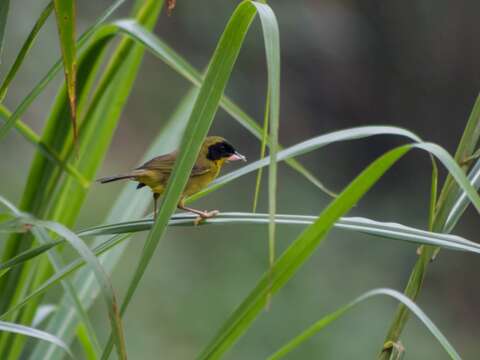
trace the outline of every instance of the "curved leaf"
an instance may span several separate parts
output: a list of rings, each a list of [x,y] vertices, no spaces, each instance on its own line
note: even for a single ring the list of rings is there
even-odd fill
[[[304,141],[282,150],[277,153],[277,161],[282,161],[294,157],[302,155],[333,143],[358,139],[379,135],[392,135],[401,136],[414,141],[421,141],[421,139],[413,133],[407,130],[401,128],[388,126],[365,126],[336,131],[318,136]],[[191,196],[187,201],[189,202],[194,201],[223,186],[231,181],[251,172],[268,165],[270,158],[269,156],[244,166],[237,170],[220,177],[205,189]]]
[[[38,34],[40,30],[50,15],[53,9],[53,0],[47,4],[47,5],[42,12],[39,17],[30,33],[22,47],[14,62],[14,63],[5,77],[0,87],[0,103],[2,103],[7,93],[9,85],[15,76],[19,69]],[[1,13],[1,8],[6,4],[8,4],[9,0],[3,0],[0,6],[0,13]],[[0,45],[0,56],[1,54],[1,43]],[[0,19],[2,15],[0,15]]]
[[[74,142],[76,142],[77,136],[77,127],[76,84],[76,71],[77,67],[75,34],[76,22],[75,0],[54,0],[55,10],[61,50],[68,96],[70,101],[70,108],[72,123],[74,138]]]
[[[60,339],[48,333],[34,328],[8,322],[0,321],[0,331],[4,331],[23,335],[45,341],[52,343],[61,348],[72,358],[74,358],[68,346]]]
[[[328,325],[344,315],[348,311],[357,305],[372,297],[382,295],[391,297],[397,300],[407,306],[427,328],[437,340],[449,355],[451,359],[461,360],[461,358],[447,339],[425,313],[411,300],[400,292],[391,289],[382,288],[369,291],[363,294],[348,304],[325,316],[289,342],[267,359],[270,360],[276,360],[280,359],[309,339]]]

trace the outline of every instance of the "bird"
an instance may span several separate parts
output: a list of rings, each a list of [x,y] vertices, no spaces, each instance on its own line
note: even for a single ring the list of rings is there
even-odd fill
[[[177,207],[182,210],[196,214],[195,225],[206,219],[216,216],[219,212],[218,210],[206,211],[199,210],[185,206],[185,199],[205,188],[219,175],[221,169],[226,162],[240,161],[246,161],[246,157],[241,154],[226,140],[222,137],[218,136],[208,136],[204,140],[195,163],[190,174],[188,181],[182,193]],[[158,156],[146,162],[142,165],[129,172],[113,176],[105,177],[96,180],[103,184],[121,180],[132,180],[138,182],[137,189],[140,189],[146,186],[149,187],[153,194],[154,214],[154,220],[157,214],[157,204],[158,198],[162,195],[165,190],[179,152],[177,150],[170,153]]]

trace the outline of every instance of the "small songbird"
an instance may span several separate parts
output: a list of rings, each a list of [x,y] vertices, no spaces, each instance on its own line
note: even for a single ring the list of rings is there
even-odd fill
[[[204,219],[212,217],[218,214],[218,210],[208,211],[202,211],[187,207],[184,205],[185,198],[196,193],[205,188],[219,175],[221,169],[225,162],[237,161],[239,160],[246,161],[245,157],[236,151],[234,147],[227,142],[224,138],[216,136],[210,136],[205,139],[202,146],[185,188],[182,193],[180,200],[177,208],[198,214],[197,223]],[[128,179],[138,182],[137,189],[147,186],[153,191],[154,205],[154,215],[156,218],[157,210],[157,201],[160,195],[165,191],[169,177],[173,169],[174,164],[178,154],[178,150],[170,153],[156,157],[145,163],[139,167],[127,173],[114,176],[101,178],[97,180],[101,183],[107,183],[119,180]]]

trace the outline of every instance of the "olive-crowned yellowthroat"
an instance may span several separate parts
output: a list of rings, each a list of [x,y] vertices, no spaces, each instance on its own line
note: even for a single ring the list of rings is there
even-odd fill
[[[212,217],[218,214],[218,210],[208,211],[202,211],[187,207],[184,204],[185,198],[203,189],[216,178],[225,162],[236,161],[241,160],[246,161],[245,157],[236,151],[234,147],[227,142],[224,138],[216,136],[211,136],[206,138],[203,143],[195,164],[192,170],[185,188],[182,193],[178,208],[184,210],[197,214],[199,216],[196,221],[197,223],[203,219]],[[169,177],[173,169],[174,164],[178,154],[178,150],[170,153],[156,157],[145,163],[139,167],[127,173],[114,176],[101,178],[97,180],[101,183],[106,183],[124,179],[130,179],[138,182],[137,189],[147,186],[152,190],[154,199],[154,214],[156,217],[157,209],[157,201],[159,196],[165,191]]]

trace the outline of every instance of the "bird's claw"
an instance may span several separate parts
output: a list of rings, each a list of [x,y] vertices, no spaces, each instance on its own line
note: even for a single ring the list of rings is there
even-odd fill
[[[214,210],[210,211],[205,211],[199,214],[199,215],[194,221],[194,225],[198,225],[206,219],[214,217],[219,214],[219,211],[217,210]]]

